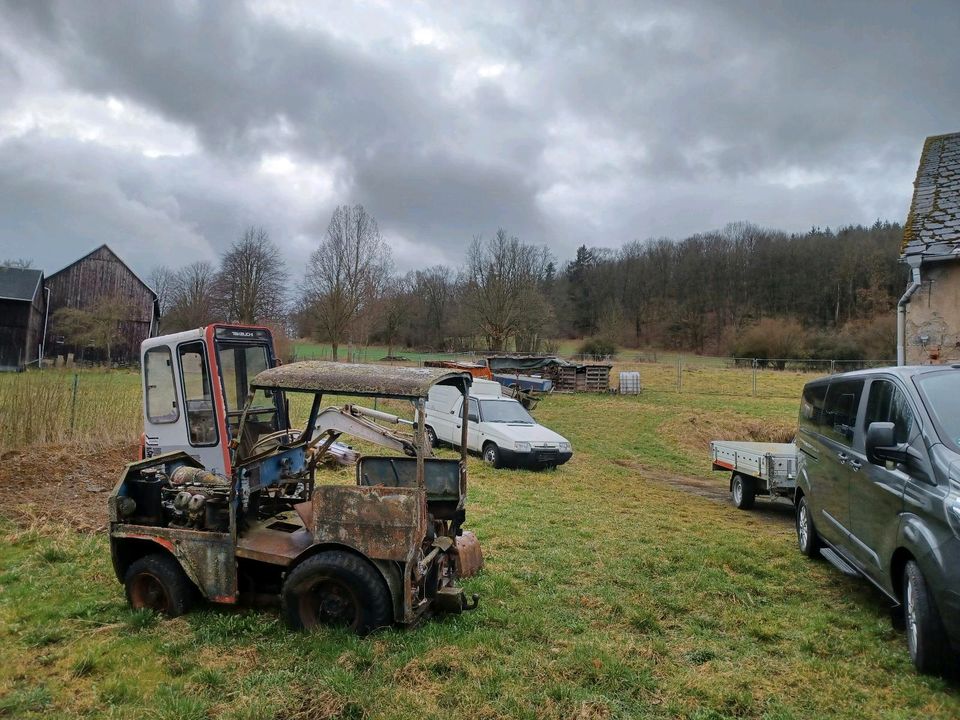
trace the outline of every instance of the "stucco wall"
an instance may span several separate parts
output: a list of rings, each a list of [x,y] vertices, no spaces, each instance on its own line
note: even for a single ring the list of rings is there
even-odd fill
[[[960,362],[960,262],[945,261],[940,263],[926,264],[921,269],[922,286],[912,298],[907,308],[906,327],[906,359],[908,364],[934,364]]]

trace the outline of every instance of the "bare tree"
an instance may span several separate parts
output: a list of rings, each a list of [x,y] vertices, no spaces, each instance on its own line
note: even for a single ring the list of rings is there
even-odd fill
[[[305,279],[305,287],[309,304],[314,309],[315,326],[322,337],[331,343],[333,360],[338,360],[338,346],[348,337],[351,325],[370,304],[389,276],[390,266],[390,253],[381,236],[376,221],[362,205],[350,206],[343,205],[336,208],[332,216],[324,238],[311,256]]]
[[[278,318],[284,313],[287,273],[279,250],[262,227],[250,226],[221,258],[221,265],[216,282],[216,293],[225,321],[250,324]]]
[[[191,263],[177,271],[173,280],[170,306],[165,325],[165,330],[174,331],[200,327],[218,319],[215,306],[213,293],[216,276],[213,266],[207,261]]]
[[[387,346],[387,356],[392,358],[394,345],[404,328],[409,323],[411,312],[410,300],[411,286],[406,277],[394,277],[387,280],[385,287],[378,300],[378,309],[380,334]]]
[[[176,272],[166,265],[159,265],[152,269],[148,278],[149,284],[156,294],[161,318],[165,317],[170,309],[173,298],[173,294],[176,277]]]
[[[477,323],[492,350],[505,350],[508,342],[521,328],[530,324],[531,312],[536,313],[544,306],[538,285],[545,277],[550,258],[547,248],[522,244],[517,237],[508,236],[504,229],[499,229],[494,237],[485,243],[480,236],[475,236],[468,251],[467,266],[468,282],[467,295]]]
[[[0,261],[0,267],[6,267],[20,269],[30,269],[32,266],[32,259],[20,258],[12,259],[8,258]]]

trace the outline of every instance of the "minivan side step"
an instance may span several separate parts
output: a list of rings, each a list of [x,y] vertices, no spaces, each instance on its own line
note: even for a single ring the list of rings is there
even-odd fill
[[[861,573],[834,550],[828,547],[820,548],[820,554],[828,561],[844,574],[853,577],[860,577]]]

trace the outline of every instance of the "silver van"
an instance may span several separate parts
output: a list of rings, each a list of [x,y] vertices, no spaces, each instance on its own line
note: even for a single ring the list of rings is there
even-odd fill
[[[904,620],[911,659],[921,672],[943,673],[955,667],[960,646],[960,365],[887,368],[840,374],[808,383],[803,390],[796,443],[798,449],[796,505],[796,529],[800,550],[810,557],[823,556],[845,573],[866,578],[892,600]]]

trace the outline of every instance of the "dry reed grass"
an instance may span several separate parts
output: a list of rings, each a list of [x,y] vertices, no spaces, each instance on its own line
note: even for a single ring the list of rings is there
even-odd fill
[[[37,444],[73,441],[108,441],[137,437],[142,426],[139,383],[137,374],[127,371],[93,370],[44,370],[0,376],[0,450]]]

